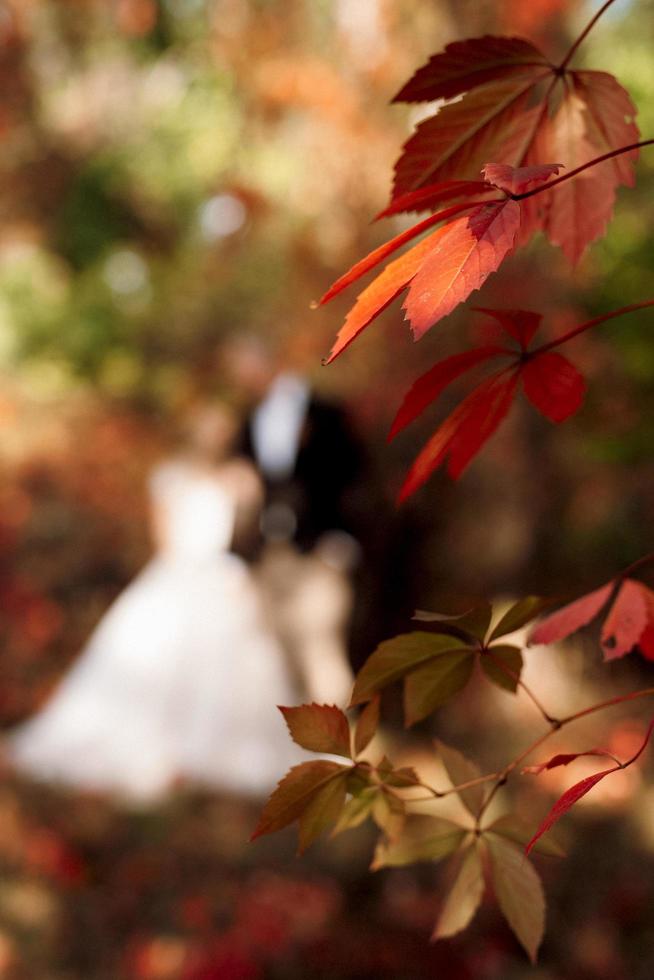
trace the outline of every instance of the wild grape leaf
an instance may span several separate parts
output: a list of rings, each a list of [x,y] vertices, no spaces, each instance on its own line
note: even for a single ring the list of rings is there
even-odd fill
[[[484,875],[477,845],[473,844],[465,853],[451,889],[443,905],[432,936],[432,940],[448,938],[457,934],[466,928],[474,916],[481,902],[484,891]]]
[[[351,759],[349,724],[345,715],[337,706],[311,704],[294,707],[280,707],[291,736],[296,743],[309,751],[340,755]]]
[[[580,408],[585,395],[586,387],[583,377],[566,357],[556,352],[545,352],[529,360],[524,366],[521,373],[524,391],[527,398],[545,417],[556,423],[563,422]]]
[[[381,841],[376,848],[370,870],[377,870],[383,867],[395,867],[424,862],[437,862],[454,853],[461,845],[470,831],[447,819],[423,815],[410,815],[406,820],[401,837],[393,842]]]
[[[521,650],[517,647],[509,645],[497,645],[492,647],[480,656],[480,664],[483,671],[490,680],[499,687],[512,693],[517,690],[523,666],[523,659]]]
[[[389,759],[385,756],[376,768],[378,777],[381,782],[389,787],[400,788],[406,788],[419,785],[421,780],[413,767],[401,767],[397,770]]]
[[[471,292],[480,288],[491,273],[495,271],[512,248],[520,223],[520,206],[514,201],[508,199],[503,202],[481,205],[468,215],[456,218],[445,226],[445,230],[434,243],[409,285],[404,307],[416,340],[469,296]]]
[[[440,757],[453,786],[457,786],[479,778],[481,774],[479,768],[460,751],[437,740],[436,745]],[[477,818],[485,798],[485,790],[483,784],[474,786],[456,791],[460,798],[473,817]]]
[[[480,38],[465,42],[453,55],[449,46],[421,69],[396,97],[403,101],[432,101],[434,92],[449,91],[464,98],[439,108],[436,115],[421,122],[396,163],[392,204],[430,184],[432,188],[444,181],[474,179],[487,159],[517,168],[541,165],[543,161],[559,160],[569,171],[613,149],[637,142],[639,135],[634,120],[636,111],[628,94],[610,74],[594,71],[560,70],[549,64],[536,47],[526,61],[515,60],[514,39]],[[530,233],[542,227],[554,243],[561,246],[572,263],[578,261],[587,245],[603,233],[612,212],[617,185],[633,185],[633,168],[638,152],[633,151],[594,167],[592,173],[563,183],[524,209]]]
[[[423,610],[416,610],[412,618],[419,621],[430,623],[432,629],[436,631],[456,635],[464,634],[472,646],[475,640],[484,640],[492,617],[492,605],[486,601],[480,601],[461,614],[444,614]]]
[[[562,766],[566,766],[582,757],[603,757],[613,758],[612,754],[605,750],[597,748],[576,753],[560,753],[555,755],[543,763],[525,767],[521,770],[523,774],[539,774],[545,771]]]
[[[417,211],[432,210],[446,201],[474,198],[482,202],[492,191],[487,181],[465,181],[455,180],[442,182],[424,187],[417,191],[402,195],[384,210],[377,215],[377,219],[391,216],[395,214]]]
[[[380,697],[375,695],[364,708],[356,723],[354,741],[355,754],[358,755],[363,752],[377,732],[379,722],[380,708]]]
[[[298,765],[292,768],[280,782],[263,809],[257,826],[250,839],[253,840],[262,835],[277,831],[299,819],[320,791],[332,781],[345,779],[352,768],[322,759]]]
[[[453,651],[466,649],[465,643],[458,638],[419,631],[403,634],[381,643],[365,663],[357,675],[352,696],[351,706],[366,702],[380,690],[401,678],[427,661]]]
[[[534,963],[543,937],[545,925],[545,897],[540,879],[532,864],[526,858],[524,852],[509,841],[498,835],[484,835],[490,858],[491,878],[494,890],[501,910],[511,929]]]
[[[466,686],[472,675],[476,655],[471,649],[446,653],[431,659],[406,675],[404,683],[404,705],[405,725],[408,727],[427,717],[457,694]]]
[[[513,814],[507,814],[497,819],[491,824],[484,828],[484,837],[488,834],[497,834],[522,846],[526,845],[533,834],[527,824]],[[552,857],[565,857],[565,853],[558,843],[550,836],[537,842],[533,848],[536,853]]]
[[[536,596],[527,596],[514,603],[501,618],[494,628],[489,638],[489,642],[510,634],[521,628],[540,614],[542,610],[551,604],[551,600]]]
[[[530,644],[541,644],[545,645],[563,640],[582,627],[590,623],[608,601],[615,586],[610,583],[576,600],[543,619],[532,632],[529,639]]]

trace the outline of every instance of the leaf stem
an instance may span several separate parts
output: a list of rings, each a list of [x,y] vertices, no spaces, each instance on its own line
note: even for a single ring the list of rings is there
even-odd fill
[[[489,657],[498,668],[501,671],[513,680],[524,692],[530,699],[547,723],[553,725],[558,725],[559,721],[549,714],[535,694],[531,689],[521,678],[519,673],[513,670],[499,658],[493,655],[492,648],[487,648],[483,655]]]
[[[480,781],[495,779],[494,784],[480,809],[477,820],[478,827],[483,815],[499,790],[506,782],[511,773],[530,755],[553,735],[557,731],[563,727],[589,715],[621,703],[645,697],[654,696],[654,687],[651,687],[619,696],[597,703],[561,719],[531,744],[519,755],[502,769],[499,773],[490,775],[479,780]]]
[[[654,144],[654,139],[648,139],[612,150],[583,164],[576,168],[545,183],[518,194],[510,194],[509,197],[513,200],[520,201],[548,190],[576,176],[585,170],[622,154]]]
[[[612,4],[615,0],[607,0],[592,18],[585,28],[575,41],[558,68],[558,73],[563,73],[579,47],[590,32],[594,26],[604,13]]]
[[[562,336],[529,351],[530,356],[542,353],[553,349],[563,344],[582,333],[604,322],[612,319],[635,311],[654,306],[654,298],[643,302],[632,304],[599,316],[576,327]],[[638,564],[644,563],[645,559],[640,559]],[[648,557],[648,559],[654,558],[654,554]]]

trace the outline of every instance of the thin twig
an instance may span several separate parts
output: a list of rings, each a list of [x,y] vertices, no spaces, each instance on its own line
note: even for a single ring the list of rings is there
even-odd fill
[[[581,44],[604,13],[612,4],[615,0],[607,0],[596,14],[592,18],[586,27],[575,41],[558,68],[558,73],[563,73],[572,58]]]
[[[604,322],[623,315],[639,310],[654,306],[654,298],[643,302],[632,304],[606,314],[601,315],[576,327],[560,337],[559,337],[528,352],[531,357],[553,349],[563,344],[584,332]],[[636,566],[654,558],[654,554],[644,559],[640,559],[636,564]],[[633,570],[633,566],[630,566],[629,571]]]
[[[518,194],[513,194],[507,195],[513,200],[520,201],[548,190],[576,176],[585,170],[622,154],[654,144],[654,139],[649,139],[624,146],[608,152],[585,163],[565,174],[559,176],[548,182]]]

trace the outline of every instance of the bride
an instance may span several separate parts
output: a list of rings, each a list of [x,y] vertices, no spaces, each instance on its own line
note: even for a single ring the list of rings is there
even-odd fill
[[[258,478],[250,464],[229,454],[237,426],[226,408],[215,406],[199,410],[193,418],[187,452],[158,466],[150,481],[156,555],[107,611],[81,655],[43,710],[8,736],[7,749],[10,763],[35,777],[94,790],[110,790],[128,798],[146,800],[163,793],[181,778],[238,793],[264,794],[302,754],[292,744],[276,705],[297,703],[297,690],[278,644],[265,621],[257,589],[245,564],[228,550],[235,534],[254,521],[262,498]]]

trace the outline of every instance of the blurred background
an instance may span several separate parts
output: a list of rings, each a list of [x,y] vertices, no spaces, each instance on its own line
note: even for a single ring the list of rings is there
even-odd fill
[[[195,402],[230,395],[216,353],[225,337],[245,330],[300,349],[315,388],[347,408],[368,455],[372,497],[386,509],[388,548],[374,587],[385,616],[358,629],[362,648],[405,628],[415,607],[442,608],[456,595],[570,594],[589,590],[652,548],[654,537],[654,349],[648,312],[612,322],[568,346],[590,385],[583,410],[559,431],[522,404],[457,485],[438,475],[399,513],[391,506],[404,472],[438,416],[430,415],[389,447],[384,437],[405,388],[436,358],[458,350],[479,331],[480,316],[460,310],[415,346],[395,305],[330,368],[321,368],[350,297],[317,311],[309,308],[338,274],[401,226],[370,221],[386,202],[394,160],[421,111],[388,102],[415,69],[452,39],[489,33],[523,34],[559,58],[599,4],[596,0],[41,0],[1,0],[0,7],[0,570],[1,718],[7,729],[42,706],[106,609],[150,556],[145,482],[150,468],[176,444],[180,418]],[[221,794],[181,792],[160,806],[130,811],[104,799],[41,787],[9,774],[0,786],[0,978],[61,980],[246,980],[320,978],[650,978],[654,971],[654,778],[650,759],[612,790],[595,794],[566,832],[567,861],[541,862],[551,907],[540,967],[531,970],[492,906],[461,939],[431,947],[427,941],[439,906],[439,869],[367,873],[372,838],[364,828],[319,846],[298,862],[288,835],[247,845],[257,806]],[[650,297],[652,286],[654,153],[643,152],[636,190],[621,190],[609,233],[574,271],[540,238],[506,264],[480,293],[483,305],[539,309],[551,334],[615,307]],[[612,72],[633,95],[643,137],[654,135],[653,0],[617,0],[580,51],[577,63]],[[492,769],[539,728],[530,706],[480,685],[400,749],[409,758],[436,730]],[[593,638],[527,665],[533,684],[565,711],[652,681],[653,665],[634,658],[603,668]],[[630,751],[649,716],[645,707],[603,717],[575,736]],[[528,786],[523,811],[536,822],[548,803]]]

